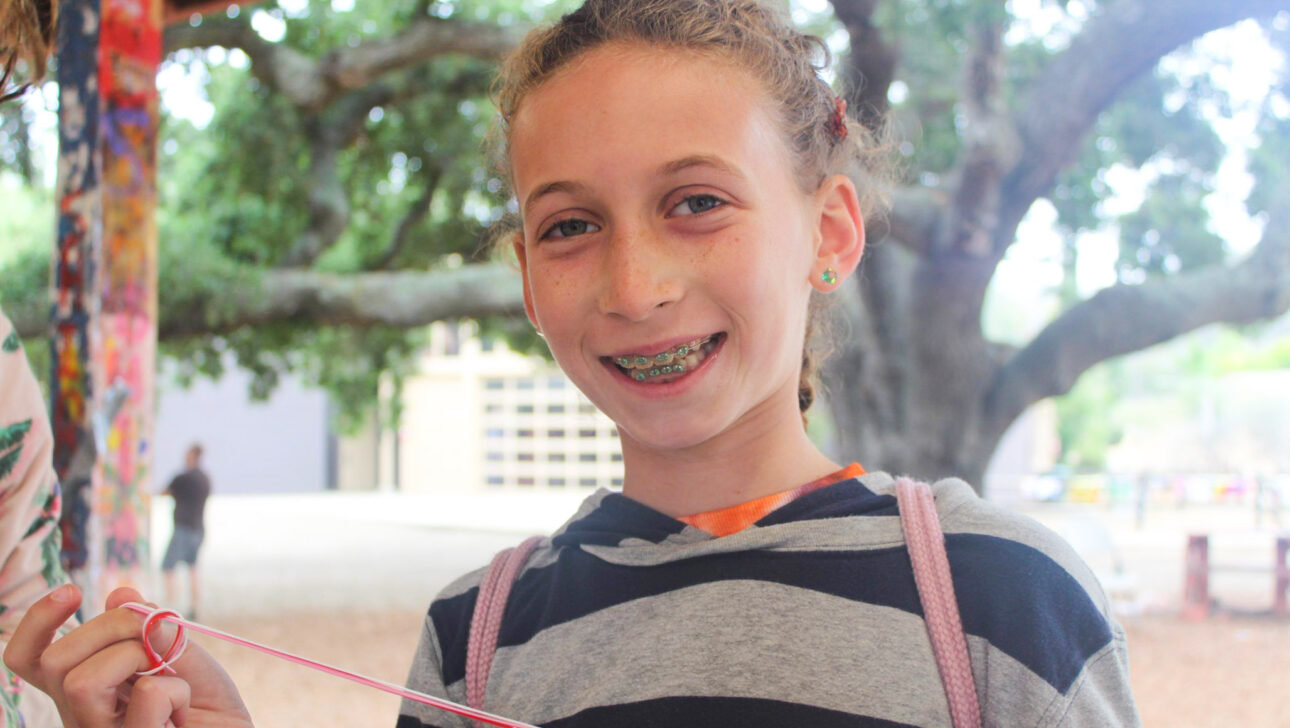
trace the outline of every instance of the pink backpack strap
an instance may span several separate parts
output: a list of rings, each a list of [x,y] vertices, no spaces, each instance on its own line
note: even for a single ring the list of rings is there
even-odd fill
[[[506,549],[496,554],[486,571],[480,586],[468,636],[466,675],[467,705],[482,711],[488,677],[497,647],[501,623],[511,588],[522,568],[542,539],[534,535],[515,547]]]
[[[965,638],[954,592],[948,558],[931,487],[926,483],[900,477],[895,483],[902,527],[908,547],[929,636],[949,705],[953,726],[957,728],[980,728],[981,716]]]

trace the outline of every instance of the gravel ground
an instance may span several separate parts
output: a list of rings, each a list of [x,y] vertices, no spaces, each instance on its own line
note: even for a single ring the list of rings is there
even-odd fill
[[[1196,728],[1240,726],[1247,728],[1284,728],[1290,724],[1290,622],[1259,618],[1218,618],[1193,624],[1171,617],[1126,618],[1124,625],[1129,637],[1133,685],[1145,727]],[[399,700],[395,697],[240,648],[196,637],[218,656],[242,689],[260,728],[307,725],[316,728],[391,727]],[[360,673],[398,683],[404,680],[424,613],[415,611],[312,614],[234,619],[217,626],[240,635]]]

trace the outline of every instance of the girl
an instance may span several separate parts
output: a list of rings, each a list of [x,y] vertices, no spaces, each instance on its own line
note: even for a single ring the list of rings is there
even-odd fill
[[[619,427],[626,471],[623,493],[598,492],[526,561],[506,606],[483,702],[487,710],[551,728],[694,726],[941,726],[950,721],[887,475],[831,462],[804,434],[802,413],[812,400],[805,344],[813,295],[836,290],[856,268],[864,246],[862,196],[846,172],[871,152],[811,62],[823,48],[755,0],[592,0],[552,28],[532,33],[503,68],[499,89],[501,154],[520,212],[512,243],[522,271],[526,311],[564,371]],[[989,725],[1114,726],[1138,723],[1128,687],[1124,641],[1089,570],[1050,532],[977,499],[966,483],[948,479],[935,487],[983,719]],[[205,654],[195,650],[176,663],[177,677],[138,678],[122,711],[116,693],[144,665],[137,614],[114,609],[50,647],[49,632],[77,603],[74,593],[56,594],[30,617],[5,657],[20,673],[53,694],[73,726],[249,723],[232,686]],[[448,587],[430,607],[408,684],[465,703],[467,646],[482,575],[474,572]],[[405,703],[399,728],[466,728],[468,721],[419,704]],[[138,596],[125,589],[109,599],[109,608]]]

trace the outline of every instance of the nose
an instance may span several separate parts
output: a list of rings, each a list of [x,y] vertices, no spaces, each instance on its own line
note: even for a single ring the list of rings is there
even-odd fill
[[[600,293],[600,312],[637,322],[643,321],[660,309],[679,300],[683,292],[683,280],[678,262],[664,240],[647,228],[619,229],[611,238],[605,252],[602,289]]]

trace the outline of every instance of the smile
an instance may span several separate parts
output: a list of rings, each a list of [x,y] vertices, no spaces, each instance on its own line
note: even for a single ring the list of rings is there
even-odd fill
[[[717,347],[724,338],[725,333],[717,333],[693,340],[661,352],[630,354],[613,357],[612,361],[619,370],[637,382],[656,381],[671,381],[699,366]]]

